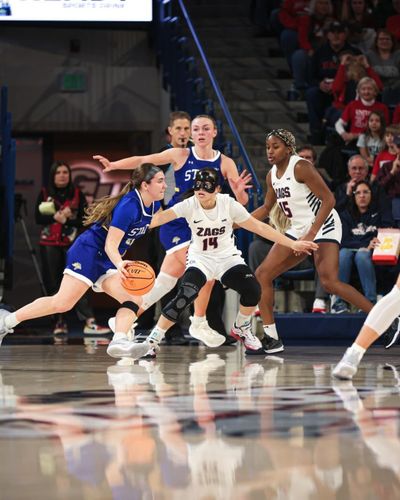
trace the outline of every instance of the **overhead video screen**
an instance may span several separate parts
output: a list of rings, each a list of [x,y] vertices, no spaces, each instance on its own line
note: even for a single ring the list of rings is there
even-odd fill
[[[0,0],[0,21],[9,21],[82,22],[148,22],[152,20],[152,0],[7,0],[9,1]]]

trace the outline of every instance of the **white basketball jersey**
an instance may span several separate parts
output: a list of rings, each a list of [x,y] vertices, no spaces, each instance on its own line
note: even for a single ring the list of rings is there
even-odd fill
[[[271,170],[271,178],[272,186],[275,192],[278,204],[290,221],[291,225],[287,232],[297,238],[305,234],[309,229],[313,223],[321,205],[321,201],[310,189],[305,183],[298,182],[295,177],[295,166],[302,158],[296,155],[292,155],[285,172],[279,179],[277,176],[277,168],[274,164]],[[319,239],[334,240],[340,242],[341,236],[341,226],[340,219],[335,209],[333,209],[325,221],[318,235]]]
[[[209,210],[205,210],[194,196],[172,207],[179,216],[186,218],[192,233],[191,243],[189,247],[189,256],[196,254],[209,255],[214,257],[223,258],[235,255],[241,255],[235,244],[235,239],[232,228],[234,222],[242,222],[247,219],[250,215],[245,208],[227,194],[217,194],[216,199],[216,205],[215,209]],[[236,216],[232,215],[234,213],[238,214]]]

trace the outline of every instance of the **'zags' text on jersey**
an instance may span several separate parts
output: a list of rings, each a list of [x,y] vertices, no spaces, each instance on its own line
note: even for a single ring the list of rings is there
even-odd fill
[[[285,186],[287,187],[279,188],[279,187],[275,189],[277,199],[288,198],[290,198],[291,194],[290,195],[290,190],[289,186]]]
[[[225,233],[225,227],[216,228],[212,228],[206,227],[207,228],[198,227],[197,230],[196,235],[201,237],[208,236],[216,236],[221,235]]]

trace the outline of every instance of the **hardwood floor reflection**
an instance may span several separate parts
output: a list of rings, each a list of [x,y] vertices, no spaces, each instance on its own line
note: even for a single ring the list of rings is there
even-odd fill
[[[0,469],[1,498],[13,499],[28,498],[56,499],[207,498],[219,499],[400,498],[399,379],[396,362],[400,350],[397,346],[390,353],[379,347],[368,353],[354,382],[332,382],[330,369],[343,351],[338,348],[289,347],[283,356],[246,359],[239,348],[220,348],[213,351],[195,347],[163,347],[158,358],[120,365],[106,355],[104,345],[97,345],[93,339],[85,345],[4,345],[0,351]]]

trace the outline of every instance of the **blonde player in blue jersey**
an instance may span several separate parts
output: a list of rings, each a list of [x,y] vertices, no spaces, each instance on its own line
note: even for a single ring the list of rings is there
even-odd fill
[[[125,266],[132,261],[122,259],[124,254],[134,241],[145,234],[155,213],[159,211],[166,187],[164,174],[160,168],[151,164],[145,164],[133,171],[132,179],[117,196],[107,196],[95,202],[90,206],[84,223],[92,226],[79,236],[68,251],[67,262],[60,288],[55,295],[38,299],[12,313],[0,309],[0,344],[5,335],[12,332],[14,327],[23,321],[69,311],[91,286],[97,292],[103,291],[117,300],[121,305],[116,316],[116,331],[107,351],[112,357],[123,357],[129,355],[132,344],[126,336],[139,308],[129,293],[121,286],[121,278],[128,275]]]
[[[339,261],[339,247],[341,240],[341,224],[339,216],[334,209],[335,201],[334,196],[314,166],[296,154],[296,147],[294,135],[284,129],[277,129],[267,134],[266,147],[268,162],[273,165],[266,178],[267,192],[263,205],[253,212],[253,216],[260,220],[265,220],[276,203],[289,221],[289,227],[286,231],[287,236],[295,240],[312,240],[319,244],[319,248],[314,254],[314,262],[322,285],[327,292],[343,298],[365,312],[369,312],[374,305],[350,285],[339,281],[338,275]],[[255,273],[262,287],[262,294],[259,306],[265,334],[262,340],[263,347],[259,354],[270,354],[283,351],[284,347],[276,329],[273,312],[273,280],[302,261],[305,256],[296,254],[276,243]]]
[[[163,309],[159,321],[145,342],[136,344],[131,350],[131,358],[137,359],[159,344],[168,329],[179,320],[180,315],[196,298],[201,289],[207,281],[218,280],[225,286],[238,292],[240,299],[239,311],[230,334],[243,343],[247,351],[258,351],[262,348],[261,341],[251,332],[251,316],[257,305],[261,294],[260,286],[250,269],[245,262],[236,246],[233,231],[233,223],[273,241],[295,252],[307,255],[318,248],[316,244],[308,241],[292,240],[265,224],[253,218],[243,206],[227,194],[220,194],[220,178],[217,170],[210,168],[203,168],[196,173],[194,185],[194,195],[176,204],[169,209],[156,215],[152,222],[151,228],[183,217],[188,222],[192,236],[188,251],[186,268],[176,295]],[[216,347],[224,341],[224,337],[215,332],[213,346]]]
[[[251,177],[244,172],[239,176],[236,165],[233,160],[213,148],[213,141],[217,134],[217,129],[214,119],[207,115],[199,115],[192,120],[191,127],[191,136],[194,146],[187,148],[169,148],[159,153],[142,156],[135,156],[111,162],[106,158],[98,155],[93,157],[102,164],[106,171],[121,169],[134,169],[143,163],[148,162],[158,165],[171,164],[174,170],[175,178],[175,194],[168,204],[168,208],[174,206],[181,198],[184,193],[193,188],[194,181],[196,174],[201,168],[209,167],[217,170],[221,181],[227,180],[238,202],[243,205],[249,201],[246,189],[250,187],[248,183]],[[142,297],[141,307],[139,314],[150,307],[166,294],[174,288],[179,278],[183,275],[185,268],[187,251],[191,238],[191,231],[185,219],[180,218],[171,222],[160,229],[160,239],[166,251],[165,257],[153,288],[150,292]],[[215,332],[208,324],[205,316],[213,281],[206,283],[199,295],[199,299],[195,303],[195,313],[188,331],[192,336],[211,346],[207,341],[213,342]]]

